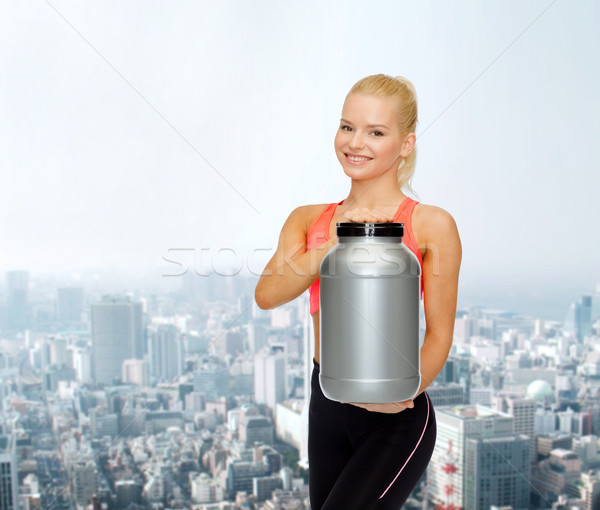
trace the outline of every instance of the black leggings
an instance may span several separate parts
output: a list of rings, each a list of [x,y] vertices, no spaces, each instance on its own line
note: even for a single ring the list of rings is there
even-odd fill
[[[319,365],[313,360],[314,364],[311,383],[308,447],[309,463],[309,486],[311,510],[398,510],[406,500],[424,472],[430,460],[436,442],[436,423],[433,407],[425,391],[414,399],[414,407],[395,414],[389,414],[369,411],[350,404],[341,404],[325,397],[319,385]]]

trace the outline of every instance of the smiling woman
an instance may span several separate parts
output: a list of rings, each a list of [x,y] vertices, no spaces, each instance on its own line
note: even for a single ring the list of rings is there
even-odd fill
[[[346,98],[334,144],[336,154],[344,172],[351,180],[350,192],[346,198],[338,202],[301,206],[292,211],[282,228],[276,252],[265,268],[255,290],[256,303],[263,309],[271,309],[293,300],[309,288],[315,340],[315,351],[309,412],[309,476],[311,505],[312,509],[393,510],[400,508],[422,475],[432,455],[436,437],[435,413],[425,390],[439,373],[447,358],[452,341],[457,295],[458,278],[462,252],[458,231],[452,215],[439,207],[421,204],[405,195],[402,190],[411,191],[409,182],[414,172],[417,113],[416,95],[412,84],[406,78],[375,75],[362,79],[353,86]],[[421,289],[424,300],[426,331],[420,354],[421,384],[415,397],[409,401],[382,403],[342,403],[330,400],[323,393],[319,383],[320,363],[320,264],[324,256],[337,242],[336,222],[396,222],[405,224],[404,242],[417,258],[421,267]]]

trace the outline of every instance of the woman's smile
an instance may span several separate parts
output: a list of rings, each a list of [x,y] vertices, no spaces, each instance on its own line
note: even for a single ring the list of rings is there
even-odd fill
[[[372,160],[373,158],[365,156],[353,154],[351,153],[344,153],[347,161],[351,164],[356,166],[360,166]]]

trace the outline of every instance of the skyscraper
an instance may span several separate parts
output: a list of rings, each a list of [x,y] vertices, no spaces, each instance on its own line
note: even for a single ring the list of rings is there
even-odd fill
[[[448,493],[452,494],[454,505],[471,510],[488,510],[491,504],[511,506],[516,509],[526,508],[529,495],[530,452],[527,436],[514,435],[514,418],[506,413],[481,406],[459,406],[457,407],[441,407],[436,410],[438,436],[434,452],[428,468],[429,494],[438,503],[447,503]],[[447,468],[449,450],[453,450],[453,462],[455,469],[450,480]]]
[[[128,296],[119,296],[105,295],[100,302],[91,305],[91,319],[94,371],[94,378],[98,384],[111,384],[115,378],[121,378],[122,364],[125,359],[142,359],[143,349],[142,303],[133,303]]]
[[[464,389],[464,397],[466,403],[470,403],[471,377],[470,370],[471,361],[469,356],[461,355],[462,356],[450,355],[437,377],[435,382],[439,384],[456,383],[460,384]],[[449,402],[441,405],[453,405],[453,402]]]
[[[82,315],[84,303],[83,296],[83,289],[80,287],[63,287],[57,289],[57,318],[60,323],[67,324],[78,323],[82,321]]]
[[[592,310],[595,299],[590,295],[583,295],[577,303],[572,303],[568,311],[564,324],[564,331],[570,333],[581,343],[583,343],[584,337],[592,334]],[[593,308],[597,309],[597,305]]]
[[[28,271],[7,271],[6,274],[7,325],[10,330],[24,330],[30,326],[30,321],[28,297],[29,281],[29,275]]]
[[[464,509],[483,510],[488,510],[492,504],[517,509],[528,509],[529,503],[530,453],[528,436],[520,435],[485,439],[479,438],[470,438],[465,441],[464,497],[463,504]]]
[[[271,409],[275,410],[277,403],[281,402],[287,398],[286,383],[286,358],[282,348],[275,347],[271,346],[269,350],[264,350],[255,355],[254,379],[255,401],[258,403],[267,404]]]
[[[531,462],[535,461],[535,422],[536,404],[534,400],[530,398],[522,398],[517,395],[501,394],[493,399],[493,408],[498,411],[505,412],[514,417],[514,433],[518,435],[522,434],[529,437]]]
[[[0,435],[0,510],[17,510],[18,486],[17,474],[16,453],[14,440],[14,436],[10,435]]]
[[[229,393],[229,373],[228,368],[217,359],[205,359],[193,374],[193,384],[195,392],[205,393],[204,394],[207,401],[216,401],[221,397],[226,397]]]
[[[148,326],[148,352],[150,363],[150,369],[151,375],[154,380],[170,380],[182,374],[183,368],[183,344],[181,336],[176,327],[170,324],[160,324]]]

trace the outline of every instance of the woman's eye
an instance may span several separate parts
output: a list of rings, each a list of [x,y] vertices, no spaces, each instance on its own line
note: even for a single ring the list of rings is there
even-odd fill
[[[375,136],[383,136],[383,133],[379,131],[374,131],[371,133]]]
[[[351,127],[346,125],[342,125],[340,128],[341,130],[346,131],[351,131],[352,129]]]

